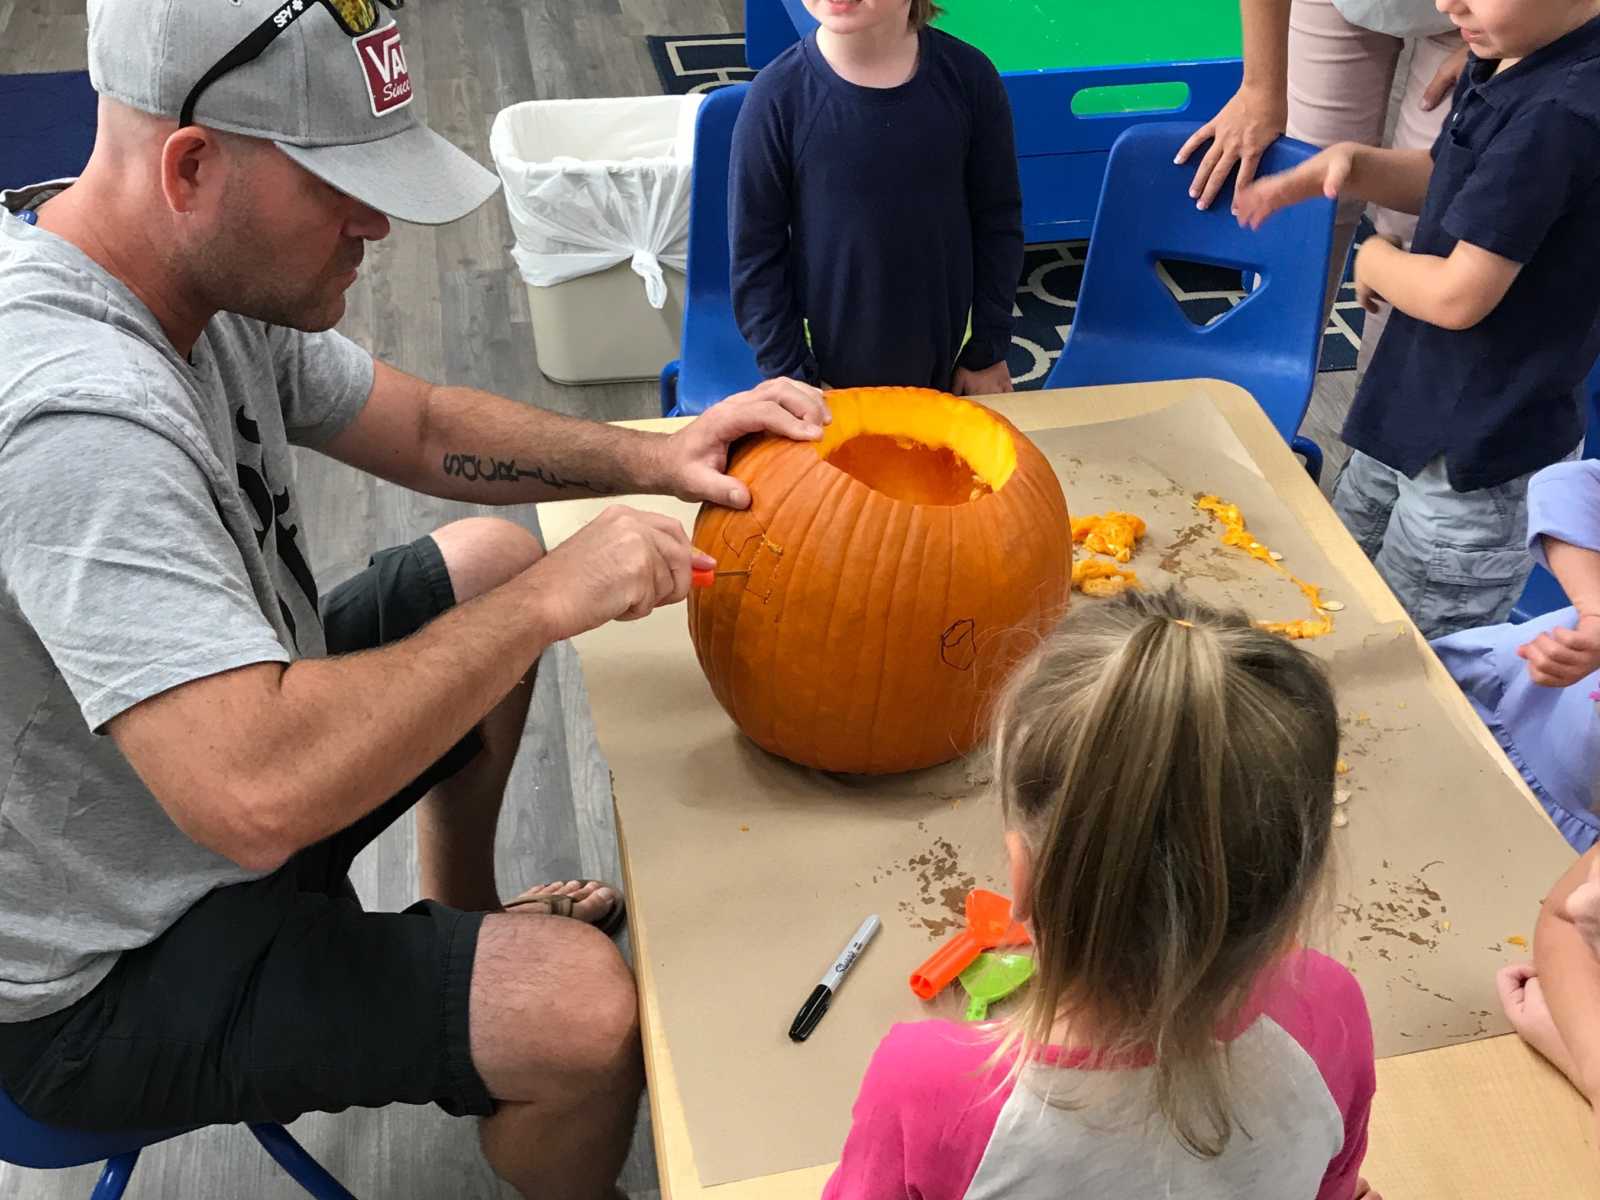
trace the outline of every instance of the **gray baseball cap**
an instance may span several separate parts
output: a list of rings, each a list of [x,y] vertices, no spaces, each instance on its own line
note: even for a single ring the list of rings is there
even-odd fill
[[[311,8],[281,31],[260,57],[221,76],[200,94],[193,117],[197,124],[272,141],[297,163],[335,188],[398,220],[439,225],[467,215],[497,191],[499,178],[415,118],[410,77],[398,27],[387,8],[373,31],[353,39],[317,0],[88,0],[88,53],[90,77],[97,93],[148,113],[177,119],[189,91],[212,67],[267,18],[292,6]]]

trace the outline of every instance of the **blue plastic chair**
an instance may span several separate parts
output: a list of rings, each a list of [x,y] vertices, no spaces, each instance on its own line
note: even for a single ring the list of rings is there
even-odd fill
[[[1112,147],[1076,308],[1067,342],[1045,385],[1053,388],[1212,377],[1234,383],[1251,393],[1315,478],[1321,475],[1321,449],[1298,433],[1314,385],[1325,322],[1323,302],[1334,215],[1334,202],[1321,198],[1283,209],[1256,231],[1241,228],[1231,214],[1232,182],[1205,212],[1187,195],[1194,165],[1175,166],[1173,156],[1197,126],[1189,122],[1138,125],[1121,134]],[[1196,325],[1182,310],[1156,271],[1160,260],[1200,262],[1239,270],[1257,281],[1254,290],[1210,325]],[[1316,151],[1312,146],[1280,137],[1262,159],[1262,174],[1294,167]]]
[[[1512,623],[1521,623],[1568,606],[1570,602],[1560,584],[1551,573],[1542,566],[1536,565],[1525,589],[1512,611],[1510,618]],[[1587,459],[1600,459],[1600,363],[1596,363],[1588,378],[1586,386],[1588,399],[1587,428],[1583,456]]]
[[[79,174],[88,160],[96,136],[98,99],[86,72],[50,72],[0,76],[0,170],[0,190]]]
[[[37,1122],[22,1111],[7,1094],[0,1090],[0,1161],[34,1169],[63,1169],[105,1160],[105,1166],[89,1200],[120,1200],[143,1148],[192,1131],[188,1128],[158,1132],[140,1131],[92,1132],[67,1129]],[[278,1164],[315,1200],[356,1200],[350,1193],[304,1150],[280,1124],[250,1123],[250,1131]]]
[[[745,47],[746,62],[754,70],[759,71],[795,42],[802,33],[815,26],[814,21],[804,30],[797,29],[795,16],[786,11],[780,0],[746,0],[744,7]]]
[[[664,366],[660,379],[661,409],[665,416],[696,415],[728,395],[754,387],[762,378],[753,352],[736,325],[731,300],[731,261],[729,241],[729,162],[733,130],[749,84],[737,84],[710,92],[701,106],[696,119],[684,314],[680,357]]]

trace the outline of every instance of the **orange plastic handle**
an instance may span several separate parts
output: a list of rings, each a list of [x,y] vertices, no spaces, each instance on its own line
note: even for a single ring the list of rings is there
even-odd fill
[[[910,977],[910,988],[922,1000],[930,1000],[955,979],[984,950],[984,945],[972,931],[964,930],[948,941],[931,955]]]
[[[692,575],[691,584],[693,588],[705,588],[713,586],[716,580],[717,572],[715,568],[697,568],[692,568]]]

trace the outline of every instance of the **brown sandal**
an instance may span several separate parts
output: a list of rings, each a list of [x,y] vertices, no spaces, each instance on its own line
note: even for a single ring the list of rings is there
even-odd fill
[[[504,910],[527,906],[540,905],[548,915],[584,921],[574,913],[577,902],[568,894],[555,893],[520,897],[501,905]],[[614,898],[610,906],[597,921],[585,921],[607,936],[614,936],[626,923],[626,902],[621,890],[610,884],[595,880],[579,880],[580,884],[610,889]]]

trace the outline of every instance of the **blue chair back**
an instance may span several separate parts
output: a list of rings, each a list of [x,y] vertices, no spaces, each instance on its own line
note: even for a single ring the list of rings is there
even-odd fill
[[[1175,166],[1173,156],[1197,126],[1192,123],[1154,123],[1129,127],[1112,147],[1074,317],[1066,344],[1045,385],[1051,388],[1205,377],[1233,382],[1251,393],[1286,440],[1295,440],[1315,381],[1325,321],[1323,302],[1334,215],[1334,202],[1321,198],[1283,209],[1256,231],[1241,228],[1231,213],[1232,183],[1205,212],[1187,195],[1194,165]],[[1242,301],[1209,325],[1197,325],[1183,312],[1157,271],[1161,260],[1197,262],[1237,269],[1257,283]],[[1273,173],[1298,165],[1315,152],[1313,147],[1281,137],[1264,155],[1261,173]]]
[[[747,65],[753,70],[759,71],[817,24],[802,8],[798,16],[791,14],[780,0],[744,0],[745,55]]]
[[[1536,565],[1525,589],[1512,611],[1510,620],[1514,623],[1521,623],[1568,606],[1570,601],[1559,583],[1551,573],[1542,566]],[[1587,404],[1586,408],[1587,426],[1583,455],[1585,459],[1600,459],[1600,363],[1596,363],[1586,382]]]
[[[662,375],[662,404],[664,416],[696,415],[726,396],[755,386],[761,379],[754,352],[738,329],[732,308],[729,203],[729,161],[734,127],[749,85],[739,83],[708,94],[697,115],[693,161],[685,307],[680,359],[665,368]]]

